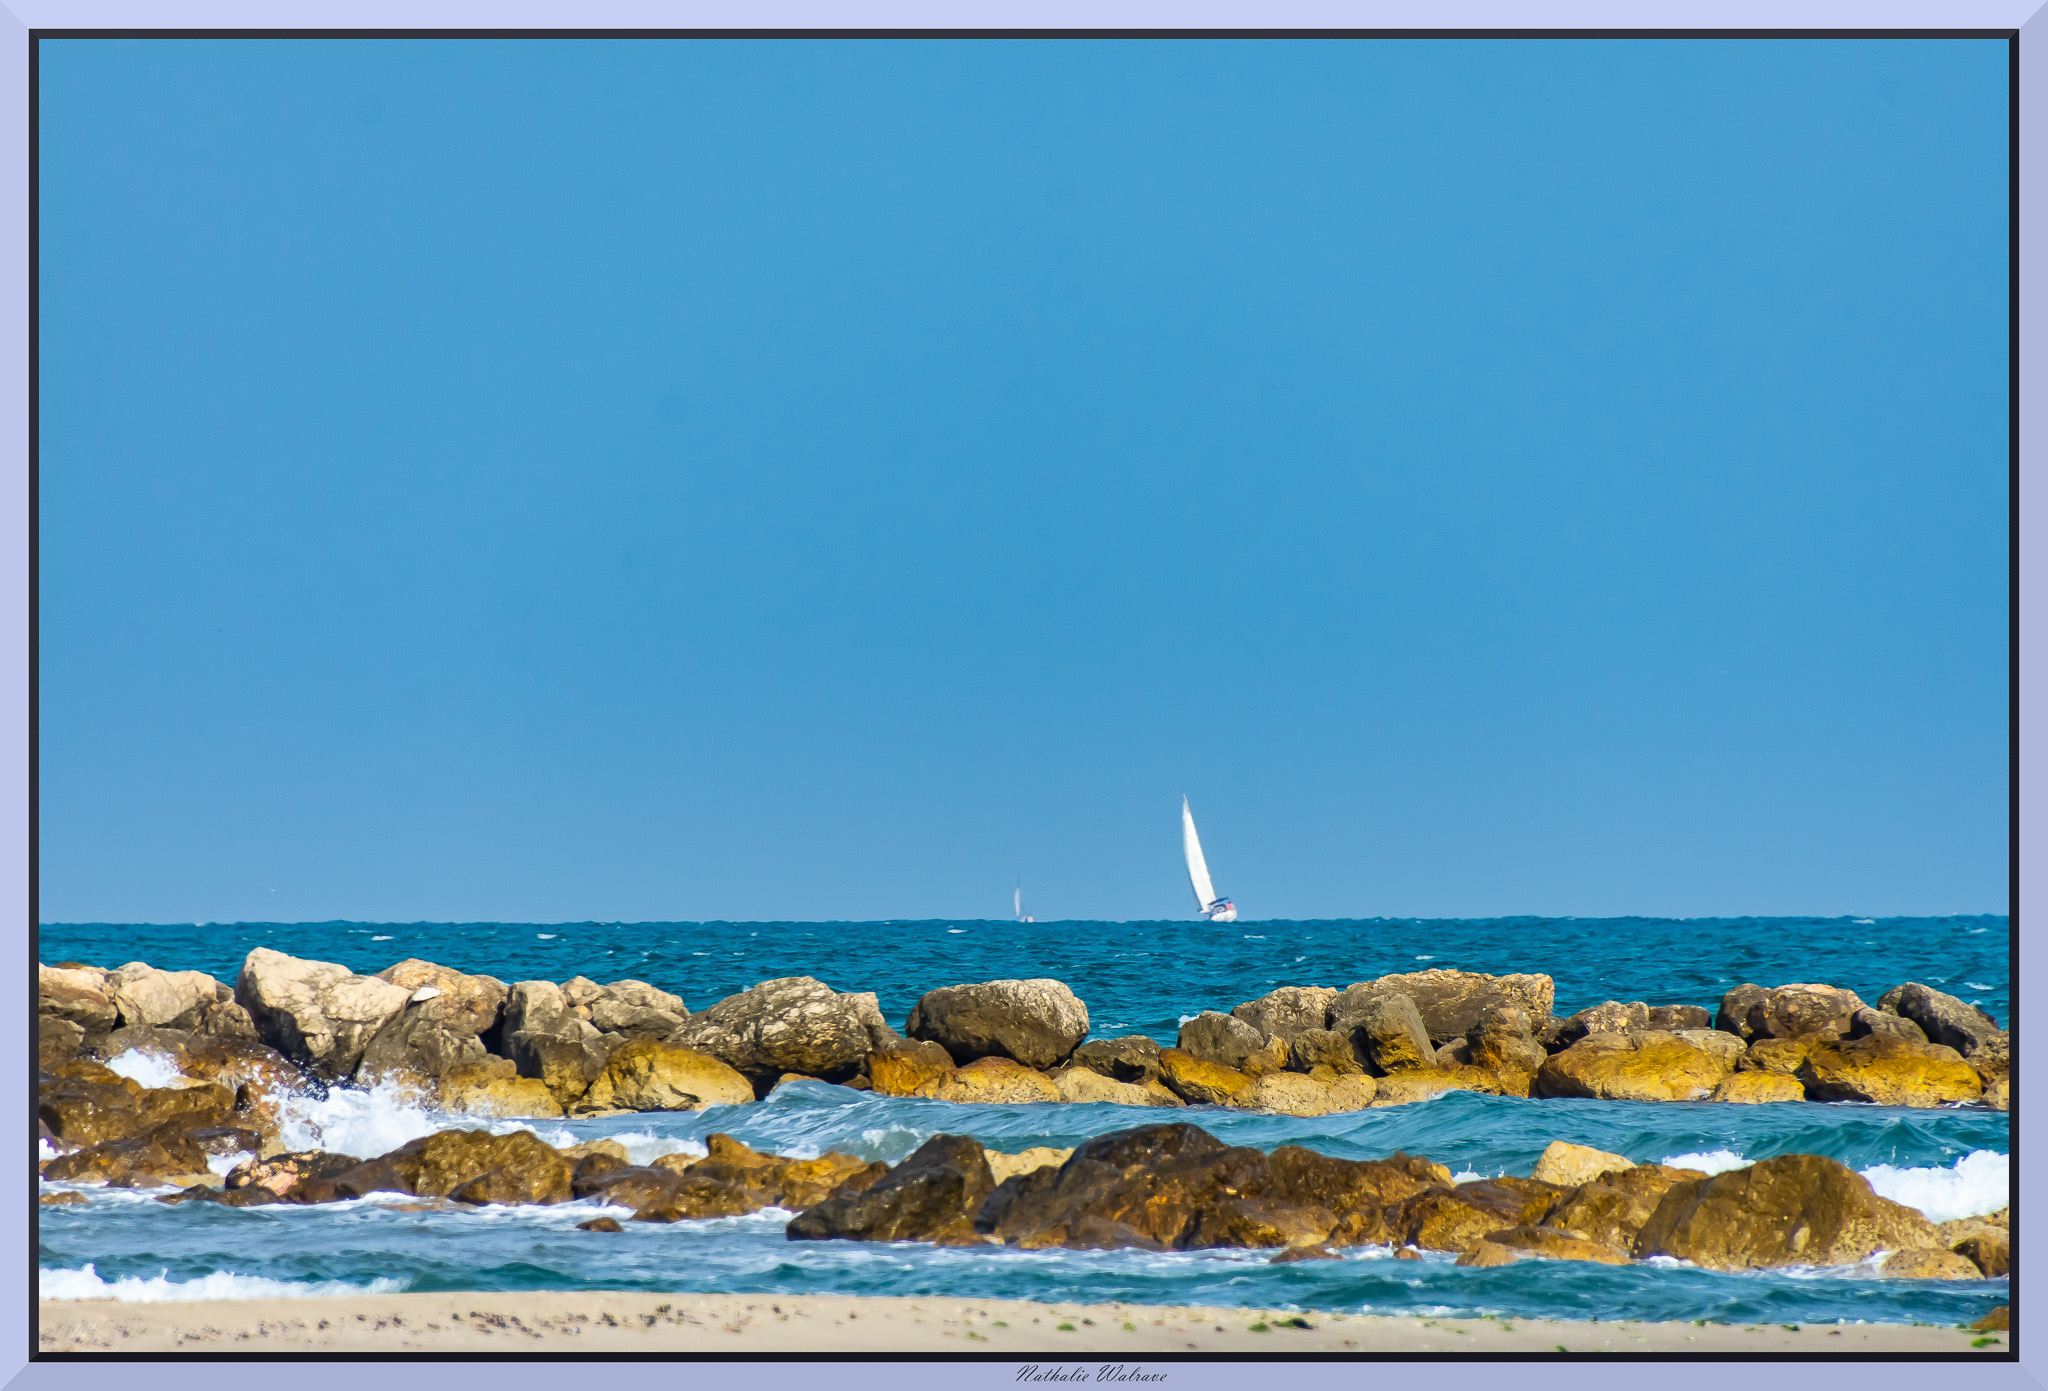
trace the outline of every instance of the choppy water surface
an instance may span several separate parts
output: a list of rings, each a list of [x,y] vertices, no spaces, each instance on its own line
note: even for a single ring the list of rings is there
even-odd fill
[[[1369,1247],[1341,1261],[1270,1266],[1264,1253],[1027,1252],[784,1240],[785,1213],[666,1225],[629,1223],[618,1236],[573,1230],[601,1209],[590,1201],[543,1209],[409,1211],[399,1195],[315,1208],[158,1205],[150,1193],[86,1189],[88,1204],[39,1209],[44,1294],[186,1299],[362,1289],[594,1289],[981,1296],[1186,1303],[1401,1313],[1795,1322],[1847,1319],[1965,1323],[2008,1297],[2007,1282],[1885,1282],[1864,1268],[1721,1275],[1664,1262],[1623,1267],[1551,1262],[1458,1270],[1447,1257],[1398,1262]],[[1144,1031],[1169,1040],[1183,1015],[1244,1001],[1280,984],[1332,984],[1431,966],[1552,973],[1561,1013],[1609,998],[1710,1005],[1733,983],[1820,980],[1853,988],[1870,1000],[1906,978],[1939,985],[2007,1020],[2007,923],[2005,919],[1500,920],[1496,922],[885,924],[43,926],[40,959],[204,969],[230,980],[249,947],[267,945],[372,971],[411,955],[505,978],[638,977],[679,993],[696,1009],[772,975],[813,974],[840,989],[873,989],[898,1025],[919,993],[938,985],[1010,976],[1056,975],[1088,1001],[1097,1034]],[[1467,1176],[1526,1172],[1553,1138],[1714,1171],[1791,1151],[1829,1155],[1865,1173],[1881,1193],[1942,1219],[1990,1211],[2009,1202],[2010,1122],[2002,1113],[1799,1103],[1760,1107],[1508,1099],[1453,1093],[1422,1104],[1309,1120],[1199,1108],[1165,1113],[1106,1106],[958,1106],[801,1083],[751,1107],[530,1124],[553,1143],[612,1135],[641,1159],[700,1146],[716,1130],[781,1153],[843,1152],[895,1162],[936,1132],[970,1133],[997,1150],[1069,1145],[1099,1133],[1169,1118],[1193,1120],[1229,1142],[1269,1148],[1293,1142],[1350,1158],[1422,1153]],[[299,1106],[288,1139],[368,1156],[453,1122],[357,1092]]]

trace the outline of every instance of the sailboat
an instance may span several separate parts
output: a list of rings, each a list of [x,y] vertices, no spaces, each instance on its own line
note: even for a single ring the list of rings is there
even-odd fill
[[[1013,911],[1017,922],[1024,923],[1031,923],[1036,922],[1034,918],[1023,913],[1021,899],[1021,882],[1020,880],[1013,896]]]
[[[1215,922],[1234,922],[1237,918],[1237,911],[1233,902],[1216,894],[1213,885],[1186,796],[1183,796],[1183,840],[1187,868],[1199,913]]]

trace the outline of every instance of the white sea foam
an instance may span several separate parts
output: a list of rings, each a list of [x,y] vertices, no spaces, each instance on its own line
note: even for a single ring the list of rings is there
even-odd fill
[[[225,1176],[242,1163],[257,1157],[248,1151],[236,1151],[226,1154],[208,1156],[207,1161],[208,1170],[217,1175]]]
[[[386,941],[393,940],[392,935],[376,935],[371,938],[372,941]]]
[[[1987,1214],[2009,1205],[2011,1192],[2010,1155],[1980,1150],[1965,1155],[1951,1167],[1897,1168],[1883,1163],[1860,1171],[1879,1195],[1918,1209],[1934,1222]]]
[[[123,1302],[159,1302],[240,1299],[315,1297],[404,1291],[410,1283],[405,1279],[379,1278],[362,1285],[339,1281],[283,1281],[222,1271],[185,1281],[170,1280],[166,1271],[155,1277],[124,1276],[108,1281],[100,1278],[91,1262],[79,1269],[43,1269],[39,1271],[39,1298],[61,1300],[110,1298]]]
[[[131,1048],[110,1060],[106,1065],[110,1071],[136,1082],[144,1088],[163,1088],[175,1084],[182,1076],[174,1061],[165,1054]]]
[[[1712,1175],[1748,1166],[1752,1162],[1741,1154],[1725,1149],[1711,1151],[1679,1154],[1666,1157],[1658,1162],[1667,1166],[1697,1170]]]
[[[426,1110],[388,1083],[366,1090],[335,1087],[323,1099],[301,1094],[288,1095],[279,1105],[280,1139],[289,1150],[320,1149],[363,1157],[381,1156],[407,1142],[447,1127],[449,1119]]]
[[[60,1151],[51,1145],[48,1140],[39,1137],[38,1144],[37,1159],[39,1163],[59,1157]]]

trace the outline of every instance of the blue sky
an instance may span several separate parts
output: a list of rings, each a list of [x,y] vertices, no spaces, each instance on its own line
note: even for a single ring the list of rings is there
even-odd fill
[[[1999,912],[2007,910],[2007,47],[1996,41],[805,42],[230,42],[46,41],[41,45],[40,914],[43,920],[814,919],[1005,915],[1018,877],[1038,917],[1187,917],[1176,815],[1191,796],[1220,888],[1250,917]]]

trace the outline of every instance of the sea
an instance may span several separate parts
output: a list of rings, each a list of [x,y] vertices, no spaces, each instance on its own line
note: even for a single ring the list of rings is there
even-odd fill
[[[1663,1257],[1622,1267],[1554,1261],[1459,1269],[1448,1254],[1396,1262],[1388,1248],[1354,1248],[1340,1260],[1271,1265],[1269,1251],[1063,1252],[786,1240],[787,1212],[664,1225],[627,1222],[621,1235],[579,1232],[599,1203],[433,1212],[397,1194],[313,1207],[158,1204],[156,1191],[78,1187],[89,1201],[37,1210],[42,1297],[154,1301],[456,1290],[594,1290],[983,1297],[1501,1318],[1968,1323],[2009,1298],[2008,1281],[1888,1281],[1867,1265],[1722,1274]],[[1914,979],[1975,1003],[2010,1026],[2010,921],[2002,915],[1931,918],[1538,918],[1200,922],[456,923],[41,924],[39,960],[204,970],[228,982],[258,945],[371,973],[411,956],[506,980],[645,979],[701,1009],[767,978],[809,974],[842,991],[871,990],[897,1028],[927,989],[998,978],[1057,977],[1087,1003],[1094,1037],[1142,1033],[1170,1043],[1184,1020],[1289,985],[1335,985],[1428,968],[1551,974],[1560,1015],[1610,999],[1715,1007],[1732,985],[1818,981],[1852,989],[1872,1004],[1890,987]],[[1451,1093],[1426,1102],[1308,1120],[1199,1107],[1165,1112],[1105,1105],[962,1106],[799,1081],[752,1105],[588,1120],[486,1121],[431,1114],[385,1094],[341,1088],[292,1103],[286,1141],[368,1157],[448,1125],[533,1130],[555,1145],[610,1136],[641,1163],[665,1153],[700,1153],[716,1131],[783,1155],[838,1152],[895,1163],[938,1132],[970,1134],[994,1150],[1071,1146],[1098,1134],[1168,1119],[1196,1123],[1233,1145],[1301,1145],[1346,1158],[1423,1154],[1465,1178],[1527,1173],[1553,1139],[1716,1173],[1784,1153],[1824,1154],[1861,1172],[1879,1193],[1942,1220],[1992,1212],[2011,1203],[2009,1115],[1977,1107],[1910,1109],[1843,1103],[1724,1104],[1533,1100]],[[129,1052],[114,1066],[148,1085],[168,1076],[164,1059]]]

